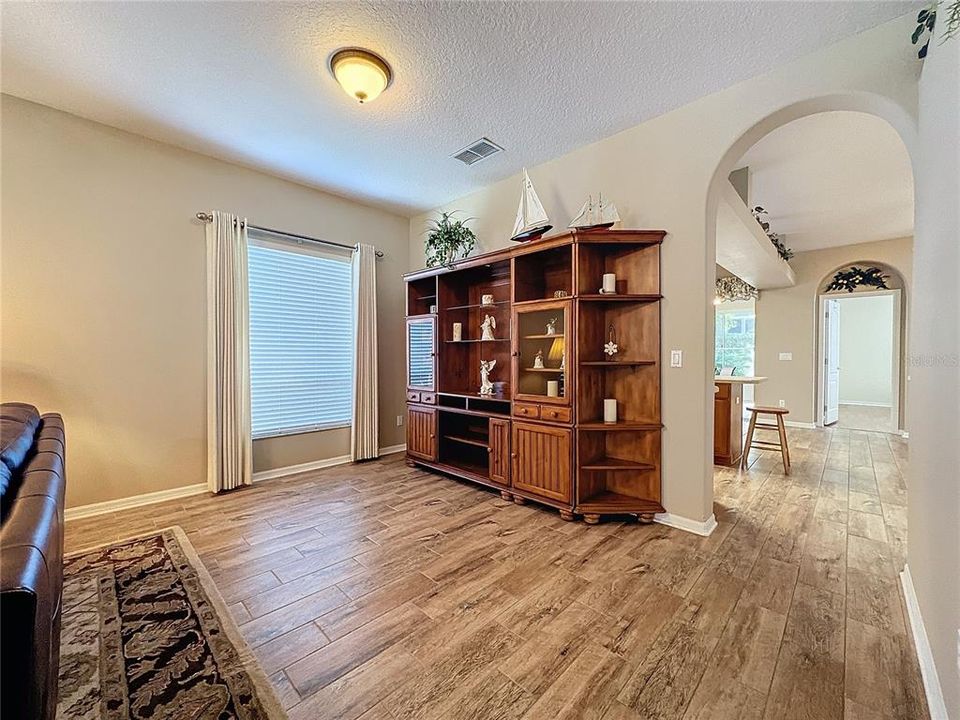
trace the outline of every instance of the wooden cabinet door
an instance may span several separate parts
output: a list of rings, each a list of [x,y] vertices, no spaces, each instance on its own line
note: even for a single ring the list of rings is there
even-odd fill
[[[489,476],[491,481],[505,485],[509,485],[510,473],[510,420],[490,418],[489,423]]]
[[[569,503],[572,497],[571,450],[571,429],[513,422],[512,455],[513,462],[512,485],[517,488],[558,502]]]
[[[437,409],[409,406],[408,410],[407,431],[407,453],[411,456],[429,461],[437,461],[437,441],[436,437],[437,421]]]

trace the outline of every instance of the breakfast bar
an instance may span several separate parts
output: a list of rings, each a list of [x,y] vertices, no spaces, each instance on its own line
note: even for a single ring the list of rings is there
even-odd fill
[[[748,384],[755,385],[765,381],[767,377],[743,376],[715,376],[714,403],[715,414],[714,425],[714,465],[736,466],[741,459],[743,444],[743,386]]]

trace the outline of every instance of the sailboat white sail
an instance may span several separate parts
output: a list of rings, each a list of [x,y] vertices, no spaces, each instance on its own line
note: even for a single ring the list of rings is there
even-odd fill
[[[525,168],[523,170],[522,193],[511,240],[520,241],[528,240],[543,234],[553,226],[549,224],[549,219],[542,205]]]
[[[620,220],[616,206],[612,203],[604,203],[601,193],[597,206],[593,203],[591,195],[584,204],[577,215],[571,222],[568,227],[582,230],[600,228],[608,228]]]

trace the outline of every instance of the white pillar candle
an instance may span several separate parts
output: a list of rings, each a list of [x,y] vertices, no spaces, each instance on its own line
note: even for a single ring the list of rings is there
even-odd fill
[[[462,341],[462,323],[456,321],[453,325],[453,341],[458,342]]]
[[[602,277],[602,288],[604,293],[616,293],[616,275],[613,273],[604,273]]]
[[[603,404],[603,419],[604,423],[608,423],[615,424],[617,421],[617,403],[616,399],[604,399]]]
[[[547,397],[559,397],[559,381],[553,380],[549,380],[547,383]]]

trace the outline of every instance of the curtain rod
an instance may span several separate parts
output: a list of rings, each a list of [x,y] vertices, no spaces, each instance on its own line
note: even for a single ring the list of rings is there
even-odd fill
[[[310,242],[325,245],[337,247],[353,251],[355,247],[335,242],[287,232],[246,223],[246,228],[282,236],[300,241]],[[202,212],[197,212],[196,218],[205,223],[212,222],[212,215]],[[376,257],[383,257],[384,253],[380,250],[376,250]]]

